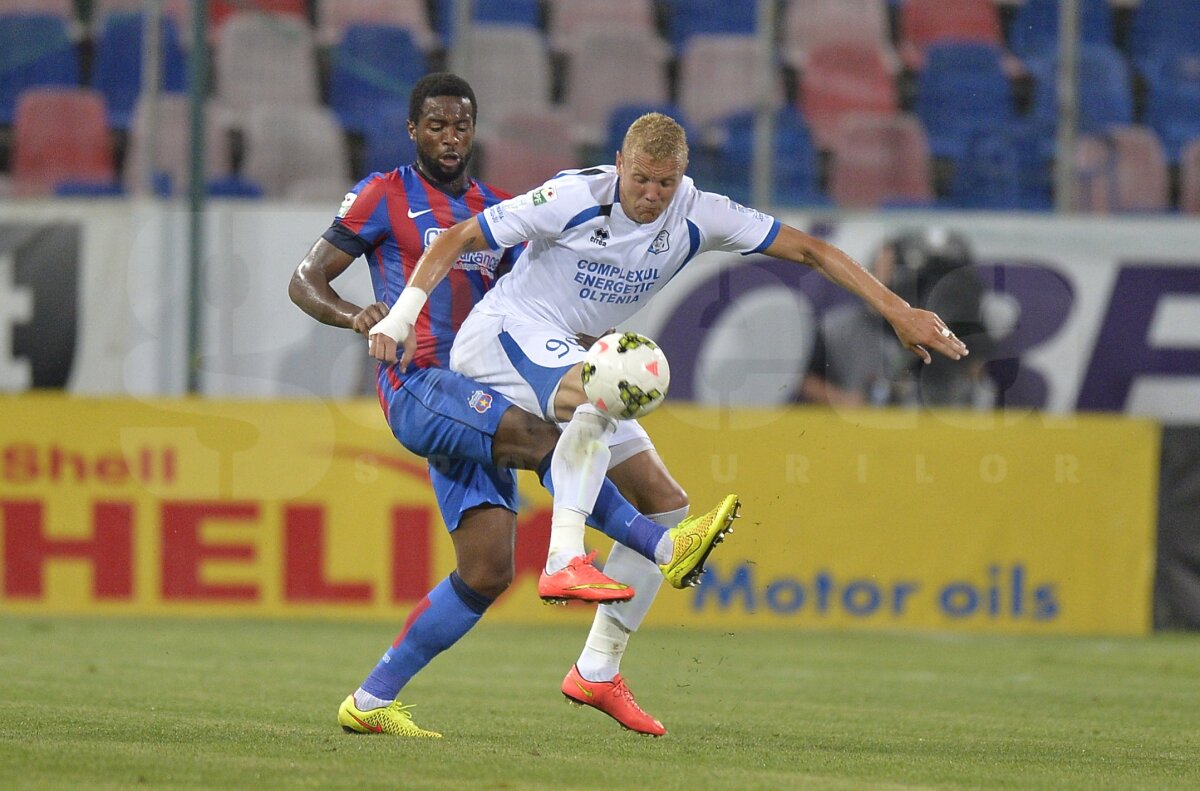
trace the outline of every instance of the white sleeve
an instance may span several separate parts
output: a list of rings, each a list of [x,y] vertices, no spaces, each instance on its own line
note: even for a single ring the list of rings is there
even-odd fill
[[[715,250],[727,252],[750,253],[759,252],[769,246],[779,232],[780,223],[776,218],[751,207],[744,206],[723,195],[707,192],[699,192],[695,207],[694,215],[701,232],[701,251]]]
[[[589,203],[594,203],[589,191],[568,177],[557,177],[532,190],[489,207],[479,217],[481,228],[492,249],[511,247],[530,240],[559,234],[573,217]]]

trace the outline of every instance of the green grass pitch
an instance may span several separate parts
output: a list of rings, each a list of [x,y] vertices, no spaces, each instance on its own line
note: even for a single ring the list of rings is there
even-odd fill
[[[222,620],[70,619],[0,616],[0,786],[6,789],[333,789],[693,790],[918,788],[1121,789],[1200,788],[1200,635],[1160,635],[1145,639],[1118,639],[649,629],[634,638],[623,668],[641,703],[664,721],[671,733],[659,740],[626,732],[597,711],[566,706],[557,688],[583,642],[583,628],[482,625],[412,682],[401,699],[416,704],[416,722],[446,733],[441,742],[345,735],[336,723],[336,707],[373,664],[394,634],[383,624]]]

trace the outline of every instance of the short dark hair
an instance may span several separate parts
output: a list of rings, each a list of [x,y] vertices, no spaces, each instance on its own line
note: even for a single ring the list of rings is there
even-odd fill
[[[418,122],[425,100],[432,97],[445,96],[461,97],[470,101],[472,109],[472,119],[477,121],[478,107],[473,89],[466,80],[452,73],[446,72],[434,72],[425,75],[415,84],[410,95],[409,112],[408,120],[414,124]]]

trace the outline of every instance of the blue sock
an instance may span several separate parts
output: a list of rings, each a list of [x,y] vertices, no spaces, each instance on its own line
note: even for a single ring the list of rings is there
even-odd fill
[[[369,694],[385,700],[393,700],[408,681],[437,655],[450,647],[473,627],[493,600],[483,596],[466,585],[455,571],[431,590],[416,606],[408,618],[399,636],[361,686]]]
[[[624,497],[613,483],[605,478],[587,523],[616,541],[629,547],[657,564],[655,549],[667,529],[643,515]],[[550,461],[552,454],[548,454],[538,466],[539,477],[546,489],[553,493],[553,483],[550,471]]]

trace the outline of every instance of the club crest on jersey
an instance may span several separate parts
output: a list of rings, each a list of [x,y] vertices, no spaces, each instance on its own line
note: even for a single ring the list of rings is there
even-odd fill
[[[669,250],[669,230],[661,230],[648,248],[648,252],[654,254],[658,254]]]
[[[491,407],[493,403],[493,399],[492,395],[481,390],[475,390],[472,394],[467,404],[478,413],[482,414],[488,411]]]
[[[539,206],[557,199],[557,192],[553,186],[547,185],[537,189],[532,192],[532,200],[534,206]]]
[[[601,227],[594,230],[589,242],[605,248],[610,237],[610,232],[605,228]]]

